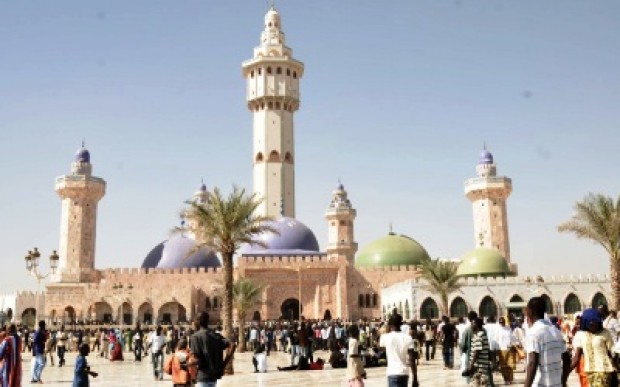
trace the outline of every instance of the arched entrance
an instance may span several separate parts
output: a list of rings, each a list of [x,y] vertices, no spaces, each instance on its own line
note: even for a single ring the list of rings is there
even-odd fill
[[[605,296],[599,292],[597,292],[592,299],[592,303],[591,301],[592,308],[598,308],[599,306],[606,305],[608,304]]]
[[[100,301],[95,303],[92,307],[90,311],[90,315],[89,317],[93,318],[93,315],[95,321],[99,323],[113,323],[113,310],[110,304],[104,301]]]
[[[31,326],[35,326],[36,312],[35,308],[28,308],[23,311],[21,318],[23,326],[24,325]]]
[[[423,319],[429,318],[431,319],[438,318],[439,316],[439,310],[437,304],[433,299],[429,297],[424,300],[421,305],[420,310],[420,317]]]
[[[64,309],[63,316],[63,323],[74,323],[76,320],[76,314],[75,310],[72,306],[68,306]]]
[[[293,298],[289,298],[282,303],[281,308],[282,318],[290,320],[298,320],[300,315],[300,306],[299,300]]]
[[[153,308],[151,304],[147,302],[143,302],[138,309],[138,321],[144,324],[149,325],[153,324]]]
[[[480,303],[479,312],[480,317],[486,317],[497,316],[497,305],[493,299],[489,296],[485,296]]]
[[[255,311],[253,314],[252,321],[260,322],[261,320],[261,316],[259,311]]]
[[[323,318],[325,321],[329,321],[332,320],[332,316],[330,310],[328,309],[326,310],[325,310]]]
[[[571,293],[566,298],[564,304],[564,312],[567,314],[572,314],[581,311],[581,303],[579,299],[575,294]]]
[[[450,306],[450,316],[458,318],[459,317],[464,317],[467,315],[468,311],[468,307],[466,303],[462,297],[456,297],[452,302]]]
[[[119,308],[118,314],[119,318],[118,319],[122,324],[127,325],[131,325],[133,322],[133,314],[131,304],[128,302],[123,302]]]
[[[158,316],[158,322],[165,324],[176,324],[180,322],[186,322],[186,309],[179,303],[174,301],[166,303],[159,309]]]

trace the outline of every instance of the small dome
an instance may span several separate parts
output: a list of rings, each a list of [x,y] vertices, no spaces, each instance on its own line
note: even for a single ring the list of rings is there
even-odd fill
[[[493,156],[491,152],[489,152],[486,148],[481,152],[478,164],[493,164]]]
[[[280,26],[280,15],[277,10],[273,7],[271,7],[265,16],[265,27],[269,28],[270,27],[274,27],[279,28]]]
[[[268,222],[280,235],[270,232],[261,234],[257,239],[265,243],[266,247],[255,245],[244,246],[241,250],[242,254],[261,254],[280,253],[278,254],[290,253],[295,254],[307,252],[311,252],[315,253],[319,251],[319,244],[314,234],[307,226],[295,219],[287,217],[281,217],[273,221]]]
[[[355,262],[355,267],[376,267],[389,266],[412,265],[418,265],[425,261],[430,259],[429,255],[422,245],[410,237],[393,233],[389,233],[387,236],[378,239],[365,246],[358,255]]]
[[[464,255],[457,270],[457,275],[465,277],[499,277],[510,276],[512,275],[508,263],[498,250],[489,248],[479,247]]]
[[[197,246],[197,242],[190,238],[185,237],[181,235],[175,235],[155,247],[146,257],[142,265],[143,268],[208,268],[221,267],[221,264],[216,254],[211,250],[204,247],[192,254],[191,253]]]
[[[76,152],[75,157],[75,162],[82,163],[90,163],[90,154],[88,150],[83,146]]]

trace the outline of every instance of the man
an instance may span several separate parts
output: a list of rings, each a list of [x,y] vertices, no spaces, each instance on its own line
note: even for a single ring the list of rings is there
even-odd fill
[[[217,332],[211,332],[208,327],[209,321],[209,316],[207,312],[202,312],[199,316],[198,321],[200,329],[190,337],[190,351],[196,359],[187,366],[197,366],[198,370],[196,387],[216,387],[218,379],[222,378],[226,365],[232,358],[235,346],[229,342]],[[223,351],[230,348],[229,354],[223,360]]]
[[[386,349],[387,364],[387,368],[386,372],[388,381],[388,387],[408,387],[409,371],[407,365],[408,361],[413,377],[413,381],[412,386],[418,386],[417,367],[415,360],[414,347],[414,342],[410,335],[401,332],[402,318],[399,314],[392,314],[388,321],[389,333],[382,334],[379,341],[379,346]]]
[[[45,321],[41,320],[38,324],[39,329],[35,332],[33,337],[32,346],[33,363],[31,369],[31,383],[42,383],[41,376],[46,363],[45,346],[46,336],[47,334],[45,328],[46,326]]]
[[[442,321],[440,334],[440,338],[442,343],[442,352],[444,364],[444,369],[452,369],[454,366],[454,348],[457,341],[458,333],[455,326],[452,324],[447,316],[443,316]]]
[[[65,353],[67,348],[68,336],[64,326],[65,325],[61,326],[60,330],[57,334],[58,339],[57,348],[57,354],[59,359],[58,366],[61,367],[65,364]]]
[[[604,304],[598,307],[599,311],[603,319],[603,328],[607,329],[610,333],[615,342],[617,338],[618,328],[618,321],[616,317],[616,311],[609,311],[608,306]]]
[[[133,345],[132,343],[134,354],[134,361],[141,362],[143,346],[143,333],[141,328],[140,323],[137,323],[132,335],[132,339]]]
[[[461,366],[460,368],[461,372],[467,369],[468,365],[470,364],[471,346],[471,341],[473,332],[472,323],[479,317],[475,311],[470,311],[467,316],[468,323],[464,329],[459,341],[459,347],[461,355]]]
[[[504,317],[499,317],[499,328],[497,332],[498,355],[499,361],[500,371],[506,384],[511,384],[513,381],[513,376],[516,365],[516,341],[512,333],[510,326],[507,326]]]
[[[4,361],[3,365],[0,369],[0,380],[3,386],[21,386],[22,371],[21,348],[21,341],[18,335],[16,325],[12,323],[8,330],[8,336],[3,339],[0,343],[0,358]]]
[[[566,351],[566,346],[560,331],[544,318],[546,305],[544,300],[540,297],[533,297],[529,301],[525,309],[525,314],[529,327],[527,330],[525,340],[525,349],[527,353],[527,361],[525,387],[560,386],[565,386],[570,369],[569,355]]]
[[[472,332],[470,356],[470,361],[468,370],[468,374],[470,378],[474,379],[474,385],[494,386],[492,375],[491,361],[490,363],[491,352],[486,331],[483,327],[483,321],[480,317],[472,321]]]
[[[490,355],[490,359],[491,369],[496,372],[497,368],[497,351],[498,353],[497,335],[499,326],[497,324],[495,316],[492,315],[487,318],[486,324],[484,324],[484,328],[486,332],[489,343]]]
[[[163,366],[164,354],[163,352],[165,344],[166,337],[163,333],[163,328],[160,326],[158,326],[155,331],[150,333],[148,340],[149,345],[151,352],[152,361],[154,378],[156,380],[163,380]]]

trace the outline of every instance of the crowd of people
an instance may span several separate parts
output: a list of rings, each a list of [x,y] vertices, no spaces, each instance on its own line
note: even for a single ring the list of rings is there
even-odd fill
[[[571,318],[559,320],[546,314],[544,299],[536,297],[529,300],[522,316],[489,316],[482,320],[474,310],[453,322],[447,315],[436,321],[430,320],[405,322],[396,309],[386,320],[355,324],[338,321],[288,321],[254,322],[243,328],[236,328],[231,343],[223,338],[220,325],[209,329],[208,313],[202,313],[191,327],[162,326],[142,328],[139,324],[130,329],[103,327],[95,329],[48,329],[42,320],[34,332],[12,325],[0,335],[0,387],[21,387],[22,373],[21,353],[25,351],[33,352],[29,383],[41,383],[48,358],[54,367],[54,355],[58,357],[57,367],[64,367],[66,352],[77,352],[74,373],[74,386],[89,386],[88,378],[98,376],[88,365],[87,356],[92,352],[98,357],[112,361],[124,361],[123,352],[133,353],[133,361],[138,362],[147,357],[152,365],[154,379],[160,381],[166,373],[171,375],[174,386],[213,386],[222,377],[242,334],[253,354],[252,365],[256,373],[269,371],[268,358],[272,352],[284,352],[289,364],[277,367],[278,371],[320,371],[329,363],[330,368],[346,368],[346,380],[349,387],[363,387],[367,368],[385,366],[388,387],[419,386],[418,369],[440,352],[444,370],[460,370],[464,384],[476,386],[495,386],[499,380],[512,385],[516,368],[521,365],[525,373],[525,386],[564,386],[572,370],[577,374],[582,387],[610,387],[618,385],[617,369],[620,364],[620,325],[615,313],[604,305],[596,309],[587,309]],[[316,356],[317,352],[325,355],[325,359]]]

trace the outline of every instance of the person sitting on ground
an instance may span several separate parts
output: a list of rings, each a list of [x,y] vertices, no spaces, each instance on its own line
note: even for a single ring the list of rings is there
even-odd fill
[[[306,370],[322,370],[324,367],[324,360],[318,357],[317,362],[309,363],[306,357],[301,356],[297,365],[293,365],[286,367],[276,367],[280,371]]]
[[[265,345],[260,343],[256,349],[252,359],[253,364],[255,369],[255,373],[261,372],[266,373],[267,371],[267,358],[265,352]]]
[[[86,358],[90,351],[90,346],[86,343],[82,343],[79,348],[79,354],[76,359],[75,369],[74,372],[73,387],[89,387],[89,376],[96,377],[98,376],[98,373],[92,371],[88,365]]]
[[[343,345],[341,340],[338,340],[335,348],[332,348],[329,360],[329,364],[330,364],[332,368],[347,368],[347,363],[346,356],[343,352]]]

